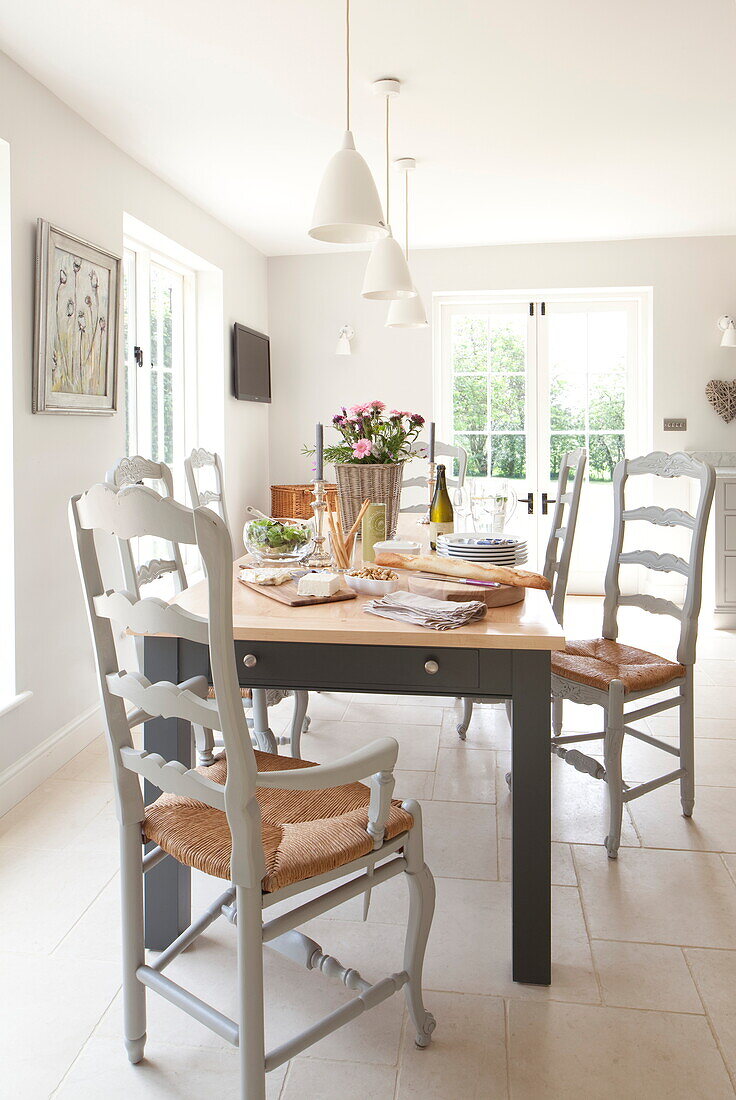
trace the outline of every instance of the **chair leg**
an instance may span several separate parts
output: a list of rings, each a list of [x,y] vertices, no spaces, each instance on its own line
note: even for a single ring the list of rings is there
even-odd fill
[[[269,726],[265,690],[261,688],[254,688],[252,694],[253,733],[260,750],[277,755],[278,749],[276,738]]]
[[[404,852],[407,861],[406,880],[408,885],[410,905],[405,944],[403,968],[409,975],[409,980],[404,988],[406,1003],[415,1031],[415,1044],[421,1048],[428,1046],[436,1026],[435,1018],[426,1009],[423,1001],[422,984],[423,963],[435,905],[435,886],[433,877],[423,858],[421,809],[414,800],[403,803],[403,807],[414,817],[415,824],[410,833]]]
[[[136,971],[145,961],[143,902],[142,836],[140,822],[120,826],[122,944],[123,968],[123,1013],[124,1041],[129,1060],[134,1064],[142,1061],[146,1040],[146,988],[137,978]]]
[[[214,748],[215,740],[213,731],[197,724],[192,724],[196,753],[197,766],[208,766],[214,763]]]
[[[240,1100],[265,1100],[265,1056],[263,958],[261,898],[260,889],[236,887],[239,1002],[240,1013],[239,1020]]]
[[[694,720],[693,675],[692,668],[689,668],[685,684],[680,688],[684,699],[680,706],[679,727],[680,766],[685,770],[685,775],[681,776],[680,784],[681,806],[683,815],[687,817],[692,816],[695,799],[694,744]]]
[[[604,744],[604,759],[609,807],[609,830],[604,842],[610,859],[617,859],[622,827],[623,804],[622,752],[624,735],[624,686],[620,680],[612,680],[609,687]]]
[[[563,726],[563,711],[564,699],[553,696],[552,707],[552,718],[553,736],[557,737],[562,734]]]
[[[290,744],[291,754],[293,758],[301,759],[301,751],[300,742],[302,733],[308,728],[309,721],[306,715],[309,698],[308,692],[304,690],[295,690],[293,694],[294,703],[290,733]]]
[[[461,740],[466,740],[466,734],[472,718],[473,708],[473,699],[465,697],[461,700],[463,707],[462,716],[456,728],[458,735]]]

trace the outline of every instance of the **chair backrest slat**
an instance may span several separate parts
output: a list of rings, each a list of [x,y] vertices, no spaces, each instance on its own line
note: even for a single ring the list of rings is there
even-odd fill
[[[543,574],[552,584],[550,598],[556,618],[562,624],[571,557],[587,458],[587,452],[583,447],[566,453],[561,458],[555,503],[550,532],[546,550]],[[570,473],[573,477],[573,488],[569,488]]]
[[[693,530],[696,524],[696,518],[684,510],[673,507],[665,509],[658,506],[648,506],[624,510],[622,517],[624,521],[631,521],[636,520],[647,521],[658,526],[681,526]]]
[[[184,462],[185,472],[192,506],[196,508],[213,504],[218,505],[219,513],[230,530],[227,512],[224,488],[224,478],[222,461],[220,455],[214,452],[210,452],[204,448],[194,448]],[[214,490],[202,489],[199,485],[197,471],[210,467],[213,473],[215,486]]]
[[[167,634],[206,644],[208,640],[208,625],[206,619],[196,616],[182,608],[167,604],[164,600],[153,597],[138,600],[128,593],[113,590],[109,590],[103,594],[93,598],[95,612],[99,617],[109,619],[118,624],[121,628],[137,635],[156,634]]]
[[[659,553],[649,550],[626,551],[619,555],[619,564],[639,564],[654,571],[667,572],[677,572],[686,577],[689,576],[690,568],[689,563],[682,558],[672,553]]]
[[[204,802],[217,809],[225,810],[224,789],[201,773],[193,769],[188,769],[178,761],[166,761],[158,754],[152,754],[145,751],[126,747],[121,750],[121,756],[125,767],[131,771],[144,777],[156,787],[174,794]]]
[[[661,597],[657,597],[647,594],[630,594],[619,596],[618,606],[634,606],[655,614],[665,614],[682,621],[683,615],[682,608],[678,607],[673,601]]]
[[[166,718],[176,717],[207,728],[220,729],[220,720],[217,706],[214,701],[200,698],[185,686],[163,681],[152,683],[143,674],[136,672],[120,671],[106,676],[107,687],[111,694],[127,700],[146,713]]]
[[[708,518],[714,493],[715,473],[710,465],[682,452],[672,454],[654,452],[634,459],[625,459],[618,463],[614,471],[614,522],[612,543],[605,583],[603,634],[606,638],[616,639],[618,634],[618,607],[623,606],[636,606],[653,613],[670,615],[680,621],[680,636],[676,659],[687,666],[695,662],[698,620],[701,603],[703,552]],[[685,477],[699,482],[699,496],[695,515],[675,507],[646,506],[627,509],[625,505],[626,486],[629,476],[648,475],[666,479]],[[644,594],[621,596],[619,571],[622,564],[639,564],[656,571],[676,572],[686,578],[685,597],[681,608],[669,600]],[[626,525],[631,522],[647,522],[657,527],[681,527],[692,531],[688,562],[678,555],[647,550],[623,551]]]

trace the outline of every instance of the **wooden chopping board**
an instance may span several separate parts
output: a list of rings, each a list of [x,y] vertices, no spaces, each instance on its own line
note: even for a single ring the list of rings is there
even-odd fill
[[[496,588],[478,587],[453,582],[451,578],[445,579],[440,578],[434,579],[413,574],[406,574],[407,586],[410,592],[437,599],[458,602],[476,600],[484,603],[489,607],[496,607],[514,604],[524,600],[526,589],[505,585],[500,585]]]
[[[356,598],[357,594],[354,590],[346,587],[340,589],[334,594],[330,596],[303,596],[298,594],[297,582],[292,580],[280,585],[260,585],[249,582],[238,576],[238,580],[246,587],[285,605],[297,607],[350,600]]]

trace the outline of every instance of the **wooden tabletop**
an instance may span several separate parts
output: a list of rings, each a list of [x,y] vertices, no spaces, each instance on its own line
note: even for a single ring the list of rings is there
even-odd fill
[[[434,648],[492,648],[523,650],[559,650],[565,647],[564,633],[555,618],[547,595],[541,590],[527,590],[525,601],[514,605],[489,609],[486,617],[478,622],[447,631],[437,631],[373,615],[362,610],[370,597],[359,596],[354,600],[329,604],[294,607],[286,606],[241,584],[237,579],[240,560],[233,567],[234,640],[307,642],[341,644],[396,646],[426,646],[430,639]],[[207,615],[207,582],[201,581],[180,594],[172,602],[197,615]]]

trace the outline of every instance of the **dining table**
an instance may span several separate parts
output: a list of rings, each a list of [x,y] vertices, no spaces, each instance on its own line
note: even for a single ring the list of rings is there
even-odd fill
[[[488,609],[486,617],[453,630],[439,631],[366,613],[367,597],[319,605],[287,606],[238,582],[241,559],[233,565],[233,639],[240,684],[253,690],[254,731],[261,742],[269,736],[264,698],[266,688],[306,689],[310,691],[450,698],[470,697],[481,702],[511,701],[512,791],[512,973],[514,981],[544,985],[551,983],[551,848],[550,653],[564,648],[565,639],[545,591],[527,588],[523,602]],[[161,951],[191,923],[191,869],[173,860],[163,860],[145,875],[146,947]],[[211,679],[208,646],[181,638],[149,635],[144,637],[144,673],[149,680],[179,682],[201,674]],[[144,749],[192,766],[192,738],[189,723],[179,719],[155,717],[144,724]],[[195,615],[207,616],[207,583],[201,580],[176,596],[172,602]],[[468,836],[467,844],[495,844],[495,837]],[[149,783],[144,793],[148,803],[159,795]],[[477,935],[485,935],[479,912]]]

